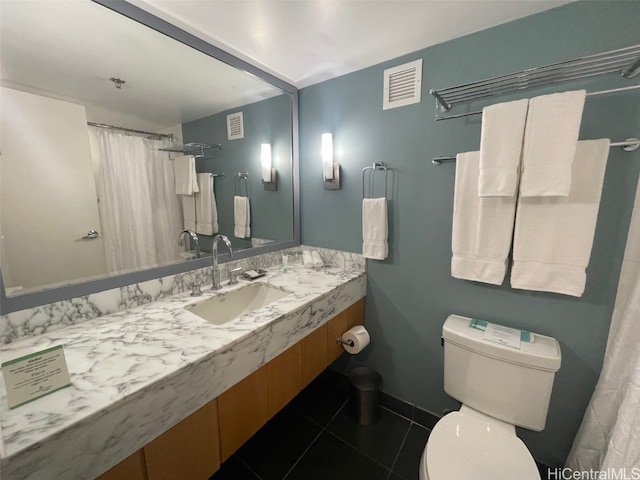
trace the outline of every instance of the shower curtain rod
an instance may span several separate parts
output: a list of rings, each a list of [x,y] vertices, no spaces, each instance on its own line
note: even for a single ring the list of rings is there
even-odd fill
[[[113,129],[143,135],[153,136],[159,139],[167,139],[173,141],[173,134],[163,134],[138,130],[115,126],[107,124],[103,124],[91,122],[87,122],[88,125],[100,128]]]

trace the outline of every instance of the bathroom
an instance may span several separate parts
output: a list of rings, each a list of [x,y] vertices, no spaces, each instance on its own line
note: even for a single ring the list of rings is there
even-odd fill
[[[636,195],[640,158],[637,153],[612,148],[608,159],[598,219],[584,294],[580,297],[512,289],[507,279],[501,287],[451,278],[451,237],[455,174],[455,162],[434,166],[430,159],[478,149],[482,124],[479,117],[435,121],[435,101],[428,93],[431,88],[443,88],[640,43],[638,2],[614,1],[578,1],[413,51],[337,77],[302,86],[298,93],[297,107],[299,142],[291,151],[298,162],[299,191],[291,184],[286,187],[286,172],[278,167],[279,193],[286,191],[299,202],[290,212],[294,220],[299,211],[299,235],[293,234],[260,252],[275,253],[281,248],[297,249],[299,244],[322,251],[328,249],[361,254],[362,168],[382,160],[390,168],[388,208],[388,257],[383,261],[367,260],[364,323],[372,339],[369,347],[354,357],[341,356],[332,368],[343,373],[360,364],[373,368],[383,377],[383,393],[440,417],[445,411],[458,409],[459,403],[443,391],[442,325],[450,313],[472,317],[557,338],[562,350],[562,365],[555,378],[545,429],[541,433],[518,429],[518,434],[537,461],[554,468],[564,465],[601,371],[625,252],[632,210],[639,204]],[[608,138],[615,142],[640,136],[640,95],[637,90],[589,98],[585,103],[579,139]],[[422,59],[422,97],[419,103],[386,110],[382,108],[384,70]],[[594,80],[546,87],[511,97],[524,98],[576,88],[603,90],[637,84],[637,78],[630,81],[607,74]],[[331,131],[336,161],[340,164],[341,188],[333,191],[322,185],[321,136]],[[20,311],[37,305],[20,305],[20,295],[7,297],[3,291],[2,303],[12,306],[10,312],[3,307],[2,327],[16,323]],[[121,286],[104,280],[87,285],[78,297]],[[65,324],[76,323],[85,313],[77,310],[65,313]],[[487,103],[463,104],[455,113],[477,110]],[[232,166],[220,187],[234,190]],[[240,249],[235,258],[248,261],[252,254]],[[210,259],[195,260],[194,268],[210,266]],[[62,301],[41,295],[38,305]],[[256,182],[252,193],[269,194]],[[152,279],[140,277],[130,284]],[[155,277],[171,274],[157,271]],[[225,149],[217,153],[221,162]],[[301,260],[291,257],[292,265]]]

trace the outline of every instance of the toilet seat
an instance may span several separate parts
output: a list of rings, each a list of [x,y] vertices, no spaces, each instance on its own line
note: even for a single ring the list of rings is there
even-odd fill
[[[514,480],[540,480],[540,476],[534,460],[524,443],[516,436],[514,426],[475,411],[464,405],[461,411],[449,413],[436,424],[429,437],[420,465],[420,478],[432,480]]]

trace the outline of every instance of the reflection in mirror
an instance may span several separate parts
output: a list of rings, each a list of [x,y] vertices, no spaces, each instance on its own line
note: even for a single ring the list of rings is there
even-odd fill
[[[200,255],[211,254],[211,237],[219,232],[231,238],[235,251],[263,245],[286,245],[294,241],[293,114],[295,88],[284,90],[161,33],[163,22],[156,19],[155,30],[89,0],[33,1],[3,0],[0,30],[2,49],[0,129],[1,164],[0,243],[2,282],[8,297],[186,262],[197,256],[191,234],[178,239],[183,229],[197,233]],[[274,192],[263,189],[259,150],[264,142],[272,145],[273,167],[278,171],[278,188]],[[233,197],[248,197],[247,228],[241,234],[236,227],[240,217]],[[236,180],[239,172],[247,172],[241,186]],[[193,268],[206,265],[202,261],[192,260]]]

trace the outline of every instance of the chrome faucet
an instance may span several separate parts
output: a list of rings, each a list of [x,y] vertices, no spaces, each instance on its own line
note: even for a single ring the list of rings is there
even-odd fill
[[[195,245],[196,257],[196,258],[200,258],[200,254],[199,241],[197,236],[196,233],[191,230],[187,229],[186,229],[181,232],[180,233],[178,237],[178,246],[183,246],[183,238],[184,234],[188,234],[191,238]]]
[[[226,245],[229,251],[230,259],[234,258],[233,257],[233,252],[231,243],[226,235],[217,234],[213,239],[212,246],[213,244],[213,262],[212,283],[213,281],[212,289],[217,290],[221,288],[221,276],[220,271],[218,265],[218,258],[217,247],[218,241],[222,240]]]

